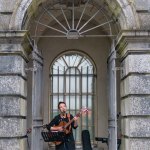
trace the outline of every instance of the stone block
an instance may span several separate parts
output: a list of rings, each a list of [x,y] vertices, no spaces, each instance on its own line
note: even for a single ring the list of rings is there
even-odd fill
[[[8,38],[9,39],[5,38],[7,39],[4,38],[0,40],[1,44],[0,42],[0,54],[4,55],[6,52],[6,54],[9,53],[9,55],[14,54],[12,55],[16,54],[18,55],[18,54],[22,56],[25,60],[27,63],[28,61],[28,57],[25,51],[24,50],[23,46],[20,44],[15,43],[17,44],[11,44],[12,40],[14,40],[15,42],[13,43],[17,42],[17,38],[14,36],[17,36],[17,33],[15,32],[11,32],[13,33],[5,33],[7,34],[1,33],[2,35],[0,36],[5,37],[7,36]],[[10,36],[10,40],[9,38]],[[15,40],[16,38],[16,41]],[[5,44],[6,43],[8,44]]]
[[[0,116],[26,116],[27,112],[27,104],[26,100],[23,99],[18,97],[0,97]]]
[[[150,9],[150,5],[149,0],[137,0],[133,1],[135,2],[135,7],[137,11],[148,11]]]
[[[26,134],[26,119],[14,118],[6,118],[0,117],[0,137],[18,137],[25,136]]]
[[[21,95],[25,97],[27,96],[26,87],[26,82],[22,77],[18,76],[0,76],[0,86],[1,84],[0,89],[0,94],[3,95],[11,95],[9,94],[14,95]]]
[[[139,15],[139,19],[141,27],[141,29],[148,30],[150,29],[150,22],[149,24],[150,20],[150,13],[149,12],[147,13],[140,13]]]
[[[9,14],[0,14],[0,30],[9,30],[9,26],[11,18],[11,15]]]
[[[145,137],[143,138],[148,137],[149,139],[150,135],[150,117],[141,118],[131,117],[130,118],[126,118],[122,119],[122,134],[128,137],[137,137],[135,138]]]
[[[149,147],[150,143],[150,140],[148,139],[144,139],[140,138],[136,139],[137,138],[133,139],[135,138],[122,138],[121,143],[121,150],[150,150],[150,145]]]
[[[136,54],[138,53],[142,55],[144,53],[146,54],[147,53],[150,51],[150,44],[147,37],[148,37],[150,33],[149,32],[139,31],[140,32],[136,31],[138,32],[134,31],[136,32],[132,31],[134,32],[130,32],[126,34],[126,33],[124,34],[128,37],[124,38],[126,39],[122,41],[121,42],[120,47],[121,48],[122,46],[121,45],[125,45],[124,44],[127,46],[124,47],[122,47],[124,48],[119,50],[121,50],[121,54],[118,55],[119,58],[126,56],[128,52]],[[126,44],[126,41],[128,41],[127,45]],[[141,53],[142,51],[142,54]]]
[[[150,55],[144,54],[146,55],[142,55],[142,54],[140,55],[128,55],[124,60],[122,63],[123,71],[122,69],[122,74],[121,78],[122,78],[130,73],[150,73]]]
[[[22,57],[20,56],[13,56],[8,55],[4,56],[0,56],[0,74],[6,74],[13,73],[20,74],[25,77],[26,73],[25,75],[25,69],[26,63]]]
[[[121,97],[123,97],[130,94],[150,94],[150,75],[131,75],[129,76],[122,81],[121,82]]]
[[[147,97],[131,97],[125,98],[125,99],[121,101],[121,112],[122,116],[137,115],[137,116],[140,115],[150,115],[150,98],[149,96]]]
[[[17,6],[17,2],[18,4],[19,0],[0,0],[0,12],[13,12],[13,9]]]
[[[0,139],[0,150],[26,150],[25,146],[27,143],[27,139]]]

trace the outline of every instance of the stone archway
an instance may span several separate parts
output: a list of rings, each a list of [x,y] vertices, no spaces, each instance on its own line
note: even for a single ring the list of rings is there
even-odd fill
[[[117,16],[115,17],[119,19],[119,23],[120,25],[122,30],[125,29],[139,29],[138,18],[136,14],[135,9],[132,4],[132,2],[128,2],[127,0],[123,1],[124,0],[114,0],[110,2],[107,0],[105,0],[104,3],[106,3],[109,7],[109,11],[113,14],[111,15]],[[12,29],[21,29],[22,24],[25,14],[27,13],[30,15],[28,16],[29,18],[31,17],[35,14],[36,14],[37,9],[40,4],[45,2],[47,0],[39,0],[38,2],[35,0],[25,0],[21,1],[13,13],[12,18],[10,22],[9,28]]]
[[[129,29],[138,28],[138,24],[137,26],[136,21],[137,19],[135,18],[134,11],[132,9],[130,4],[125,1],[113,1],[110,3],[107,2],[109,1],[105,1],[107,4],[109,9],[112,14],[113,15],[118,18],[121,28],[122,29]],[[37,8],[38,10],[38,4],[39,4],[43,2],[44,1],[40,1],[38,2],[40,3],[36,4],[36,1],[27,1],[25,0],[21,2],[20,5],[16,11],[13,15],[10,25],[10,29],[21,29],[22,27],[23,18],[24,18],[26,11],[29,15],[29,18],[32,17],[32,14],[36,13]],[[115,102],[116,98],[117,97],[114,97],[110,99],[111,104],[112,103]],[[41,147],[40,146],[40,145],[38,146],[33,146],[32,149]],[[112,81],[115,77],[116,80],[116,76],[115,75],[111,78]],[[113,61],[113,67],[116,67],[115,63]],[[117,145],[115,141],[112,142],[116,144],[115,148],[115,150]],[[112,50],[114,50],[114,46],[112,42],[113,47]],[[113,111],[115,115],[117,113]],[[116,59],[114,58],[116,57],[112,58],[110,59]],[[111,146],[111,142],[110,140],[110,144]],[[112,119],[116,120],[115,118]],[[29,11],[26,10],[30,9],[29,10]],[[114,51],[113,51],[114,53],[116,52]],[[114,83],[111,84],[114,85]],[[35,137],[37,136],[35,135],[34,135]],[[31,9],[34,8],[33,10]],[[112,92],[114,92],[113,90]],[[113,132],[112,134],[114,134]],[[38,140],[40,140],[39,138]],[[116,140],[116,137],[115,138]],[[34,144],[34,141],[33,142]]]

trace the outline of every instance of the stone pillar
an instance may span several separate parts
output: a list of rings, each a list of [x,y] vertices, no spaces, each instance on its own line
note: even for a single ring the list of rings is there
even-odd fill
[[[33,67],[32,76],[32,137],[31,146],[31,150],[42,150],[43,146],[43,140],[41,136],[41,131],[43,123],[42,104],[43,98],[42,100],[43,95],[42,97],[43,90],[42,92],[42,87],[43,81],[42,83],[43,75],[43,59],[40,54],[36,47],[35,47],[33,51],[32,52]]]
[[[108,149],[111,150],[117,150],[117,60],[116,51],[114,47],[114,40],[112,43],[111,53],[110,51],[110,56],[108,58],[108,62],[107,60],[108,66],[108,74],[109,80],[108,84],[109,96],[108,98],[109,102],[109,107],[108,111],[109,109],[108,120]]]
[[[9,31],[1,31],[0,34],[0,150],[25,150],[26,148],[26,114],[27,108],[26,106],[27,102],[27,98],[26,100],[27,94],[26,81],[27,79],[25,71],[26,63],[28,61],[26,53],[22,44],[23,42],[26,46],[24,39],[26,31],[13,31],[15,32]]]
[[[124,150],[149,150],[150,148],[150,32],[144,31],[124,31],[119,35],[118,39],[118,43],[116,47],[116,48],[119,52],[122,58],[121,64],[123,68],[121,76],[121,98],[122,130],[122,138],[121,149]]]

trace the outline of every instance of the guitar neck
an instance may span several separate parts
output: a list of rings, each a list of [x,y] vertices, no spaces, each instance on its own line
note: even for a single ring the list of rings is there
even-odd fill
[[[67,128],[74,120],[74,118],[70,120],[64,127],[65,128]],[[77,115],[76,113],[76,116],[80,117],[80,113],[81,115],[80,111]]]

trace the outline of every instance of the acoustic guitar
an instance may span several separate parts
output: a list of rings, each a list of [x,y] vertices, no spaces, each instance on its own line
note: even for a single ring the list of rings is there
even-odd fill
[[[65,136],[66,135],[69,134],[71,130],[71,125],[70,127],[71,124],[74,120],[74,118],[72,119],[68,122],[63,121],[58,124],[60,125],[54,127],[62,127],[63,129],[62,133],[63,131]],[[87,108],[83,108],[74,116],[77,117],[81,117],[79,116],[83,113],[87,113],[88,111],[88,109]],[[62,143],[62,141],[56,141],[54,142],[56,146],[57,145],[58,145]],[[56,132],[55,130],[54,132]],[[57,132],[59,132],[58,130]]]

